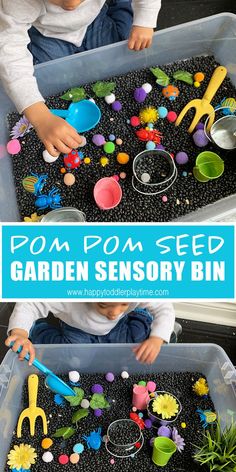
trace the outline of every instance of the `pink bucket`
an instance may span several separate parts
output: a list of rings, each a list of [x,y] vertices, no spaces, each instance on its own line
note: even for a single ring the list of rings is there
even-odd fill
[[[147,404],[150,399],[149,396],[147,388],[143,386],[138,385],[134,385],[133,388],[132,406],[133,405],[135,407],[139,410],[144,410],[147,408]]]
[[[110,177],[106,177],[99,180],[95,185],[93,192],[94,198],[97,205],[101,210],[108,210],[116,207],[120,203],[122,196],[122,190],[118,182],[114,178]]]

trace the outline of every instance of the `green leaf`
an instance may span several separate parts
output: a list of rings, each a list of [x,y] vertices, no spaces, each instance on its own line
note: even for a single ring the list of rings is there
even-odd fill
[[[101,409],[110,408],[110,404],[109,403],[106,399],[104,395],[105,394],[100,394],[94,393],[92,397],[90,402],[90,406],[93,410],[97,409]]]
[[[72,418],[72,422],[73,424],[76,423],[83,418],[87,417],[89,414],[89,413],[88,409],[81,409],[77,411],[73,414]]]
[[[62,439],[68,439],[75,434],[76,430],[73,428],[69,426],[68,426],[61,428],[57,429],[55,433],[54,432],[53,437],[57,438],[62,437],[64,438]]]
[[[74,396],[65,396],[64,398],[69,402],[71,406],[76,406],[80,405],[81,402],[84,396],[84,390],[81,388],[75,387],[73,389],[76,395]]]
[[[173,74],[173,78],[176,80],[180,80],[190,85],[193,85],[194,80],[193,79],[193,75],[190,73],[186,71],[182,70],[178,70]]]
[[[96,96],[100,98],[109,95],[114,91],[116,84],[113,82],[107,82],[97,81],[92,87],[92,89]]]
[[[169,85],[170,81],[170,78],[159,68],[150,68],[151,71],[156,78],[157,78],[156,83],[161,86],[165,87],[165,86]]]
[[[59,98],[63,98],[62,99],[74,102],[78,102],[86,98],[86,93],[84,88],[82,87],[78,88],[73,88],[68,91],[63,95]]]

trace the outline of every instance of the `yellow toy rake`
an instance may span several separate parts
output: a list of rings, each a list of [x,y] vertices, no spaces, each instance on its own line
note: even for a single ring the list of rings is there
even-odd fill
[[[37,374],[33,374],[28,377],[28,389],[29,407],[23,410],[19,417],[17,427],[17,437],[21,439],[22,429],[22,424],[24,420],[28,417],[30,426],[30,432],[31,436],[35,436],[35,426],[37,417],[42,417],[43,429],[44,435],[47,435],[48,430],[47,425],[47,421],[45,413],[43,409],[37,406],[38,382],[39,382]]]
[[[215,69],[204,95],[202,99],[196,99],[192,100],[183,108],[178,117],[175,123],[176,127],[180,124],[185,115],[191,108],[195,108],[196,112],[191,124],[188,130],[189,134],[193,132],[196,126],[204,115],[209,115],[209,121],[207,127],[208,132],[215,121],[215,112],[214,108],[210,103],[221,85],[227,74],[227,70],[224,66],[220,66]]]

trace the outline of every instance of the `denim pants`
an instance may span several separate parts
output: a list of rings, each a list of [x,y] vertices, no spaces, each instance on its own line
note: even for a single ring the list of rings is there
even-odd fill
[[[70,42],[49,37],[43,36],[35,27],[31,27],[28,32],[30,38],[30,42],[28,48],[33,56],[34,64],[37,64],[81,52],[89,50],[124,40],[128,38],[131,29],[133,18],[133,14],[131,4],[131,0],[111,0],[108,5],[105,3],[99,14],[95,19],[88,27],[84,38],[80,47],[77,47]]]
[[[30,332],[30,338],[33,344],[78,344],[83,343],[87,344],[94,343],[138,343],[143,341],[149,337],[153,318],[152,317],[147,310],[137,309],[132,312],[124,316],[108,334],[100,336],[87,333],[77,328],[72,327],[60,320],[57,326],[50,324],[45,320],[40,319],[35,323]]]

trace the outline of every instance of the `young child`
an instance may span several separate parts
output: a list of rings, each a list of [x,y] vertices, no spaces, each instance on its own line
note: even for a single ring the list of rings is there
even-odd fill
[[[23,349],[19,356],[21,360],[28,352],[30,355],[30,366],[35,356],[34,348],[32,343],[41,344],[91,343],[139,343],[139,346],[134,348],[136,359],[143,363],[153,364],[164,342],[168,343],[174,328],[175,315],[173,307],[170,303],[164,302],[160,303],[152,301],[150,302],[135,303],[121,302],[115,303],[109,302],[105,303],[101,302],[87,303],[83,302],[51,303],[16,303],[15,307],[9,321],[8,332],[8,337],[5,342],[8,347],[13,341],[15,353],[22,344]],[[50,311],[58,319],[57,327],[54,323],[50,324],[47,320],[39,320],[47,317]]]
[[[133,0],[131,5],[131,0],[108,0],[108,5],[102,0],[0,0],[0,77],[7,93],[20,113],[23,113],[33,126],[48,152],[55,157],[59,152],[66,153],[79,146],[81,139],[76,130],[63,119],[53,115],[44,103],[44,99],[39,91],[34,74],[33,63],[36,64],[102,46],[129,38],[128,47],[137,51],[151,46],[153,32],[161,5],[161,0]],[[53,81],[53,76],[48,78]]]

